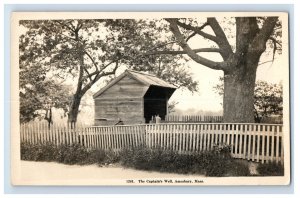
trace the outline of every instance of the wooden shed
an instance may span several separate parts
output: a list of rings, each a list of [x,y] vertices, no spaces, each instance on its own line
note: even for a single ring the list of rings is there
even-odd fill
[[[147,123],[151,120],[152,116],[159,115],[163,121],[167,113],[167,104],[169,99],[177,88],[175,86],[153,75],[126,69],[126,71],[111,81],[110,83],[93,95],[95,106],[95,125],[114,125],[121,121],[125,124],[136,124]]]

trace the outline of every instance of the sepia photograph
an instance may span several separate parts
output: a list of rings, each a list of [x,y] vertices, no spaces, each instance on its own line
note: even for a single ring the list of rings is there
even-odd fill
[[[289,43],[288,14],[283,12],[14,12],[11,16],[11,177],[12,185],[91,185],[158,186],[253,185],[290,185],[290,132]]]

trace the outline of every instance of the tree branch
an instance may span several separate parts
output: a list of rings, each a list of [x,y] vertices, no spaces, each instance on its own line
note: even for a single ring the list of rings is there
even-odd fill
[[[281,48],[282,46],[283,45],[279,42],[277,41],[279,40],[277,40],[273,37],[268,38],[274,43],[278,44]]]
[[[265,42],[269,39],[271,34],[273,31],[275,26],[278,19],[278,17],[267,17],[267,18],[264,23],[262,28],[261,29],[259,33],[259,36],[263,37]]]
[[[107,76],[115,74],[116,71],[119,65],[119,59],[118,59],[114,62],[116,63],[112,71],[106,72],[102,72],[100,75],[100,71],[93,80],[94,81],[90,81],[82,90],[81,93],[83,96],[86,92],[87,91],[91,88],[91,86],[101,78],[105,76]]]
[[[258,66],[271,62],[273,63],[275,59],[274,57],[274,59],[267,61],[263,61],[265,62],[258,63]]]
[[[63,26],[64,27],[65,27],[70,30],[70,31],[75,32],[76,30],[72,28],[67,25],[66,24],[70,23],[72,27],[74,27],[71,22],[72,21],[67,21],[67,23],[63,23],[63,22],[59,20],[57,20],[53,21]]]
[[[228,58],[231,53],[233,53],[231,47],[225,34],[223,30],[219,24],[215,17],[211,18],[208,18],[207,21],[210,26],[214,32],[217,38],[217,43],[222,51],[222,55],[225,60]]]
[[[165,54],[178,55],[183,54],[187,54],[187,52],[185,51],[178,51],[166,50],[162,50],[164,51],[159,51],[149,52],[144,55],[154,55]],[[220,53],[220,49],[216,48],[200,48],[199,49],[195,49],[191,50],[195,53],[204,52],[213,52]]]
[[[267,17],[267,18],[264,23],[258,34],[257,34],[253,40],[251,45],[253,46],[257,46],[260,50],[262,54],[263,51],[265,51],[265,44],[270,37],[273,31],[275,26],[278,19],[278,17]]]
[[[274,47],[273,48],[273,54],[272,59],[274,62],[275,56],[275,55],[277,48],[277,43],[275,39],[271,37],[269,38],[273,43]]]
[[[193,33],[189,36],[187,37],[186,42],[187,42],[193,37],[197,34],[194,30]],[[199,30],[201,30],[207,26],[209,24],[207,22],[205,23],[201,26],[200,25]]]
[[[91,55],[85,50],[84,51],[85,53],[89,58],[92,62],[96,69],[97,72],[99,70],[98,67],[97,63],[95,61]]]
[[[205,23],[205,26],[203,25],[200,27],[195,27],[181,22],[176,19],[177,26],[178,25],[183,28],[190,30],[191,30],[204,37],[217,43],[217,38],[214,36],[209,34],[202,31],[202,29],[207,25]],[[166,19],[167,21],[170,19]],[[174,20],[175,20],[175,19],[171,19]]]
[[[179,29],[177,25],[178,20],[176,19],[166,19],[170,24],[170,30],[172,31],[178,42],[178,43],[189,56],[191,58],[196,62],[208,67],[212,69],[219,70],[224,70],[223,63],[225,62],[216,62],[212,61],[200,56],[192,50],[185,40]]]
[[[198,33],[194,32],[192,34],[187,37],[186,42],[187,42]]]
[[[162,44],[159,45],[154,47],[148,51],[152,51],[159,48],[166,46],[170,44],[172,44],[176,43],[176,41],[173,41],[169,42]]]
[[[87,74],[87,76],[81,80],[83,80],[84,81],[87,77],[91,80],[89,81],[92,81],[92,78],[90,77],[92,77],[86,68],[84,66],[84,70]]]

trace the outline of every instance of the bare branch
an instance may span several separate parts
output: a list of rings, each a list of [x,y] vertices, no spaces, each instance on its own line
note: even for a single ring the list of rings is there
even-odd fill
[[[275,26],[278,19],[278,17],[268,17],[265,21],[262,28],[261,29],[259,34],[261,35],[258,35],[263,37],[265,42],[269,39],[271,34],[273,31]]]
[[[270,37],[269,39],[273,42],[274,47],[273,48],[273,54],[272,59],[274,62],[275,56],[275,55],[277,48],[277,43],[275,39]]]
[[[87,91],[91,88],[91,86],[101,78],[105,76],[107,76],[115,74],[116,71],[119,65],[119,59],[118,59],[114,62],[116,63],[113,69],[114,70],[112,70],[108,72],[104,72],[100,73],[100,72],[97,74],[93,80],[94,81],[90,81],[82,90],[81,93],[83,96],[86,92]]]
[[[73,25],[72,26],[71,21],[66,21],[68,22],[64,23],[63,22],[59,20],[57,20],[53,21],[63,26],[64,27],[65,27],[73,32],[75,32],[75,29],[72,28],[67,25],[69,23],[70,23],[72,27]]]
[[[191,58],[196,62],[208,67],[212,69],[219,70],[223,70],[225,69],[223,64],[225,63],[223,62],[215,62],[200,56],[192,50],[185,40],[179,29],[177,25],[178,20],[176,19],[166,19],[170,24],[170,30],[172,31],[178,42],[178,43],[189,56]]]
[[[217,38],[217,43],[222,51],[222,55],[225,60],[228,58],[231,53],[233,53],[231,47],[225,34],[223,30],[218,22],[215,17],[211,18],[208,18],[207,21],[210,26],[214,32]]]
[[[89,58],[92,62],[96,69],[97,72],[99,70],[98,67],[97,63],[95,61],[91,55],[85,50],[84,51],[84,52]]]
[[[203,26],[199,27],[195,27],[181,22],[177,20],[176,21],[177,25],[178,25],[183,28],[190,30],[191,30],[204,37],[217,43],[217,38],[214,36],[209,34],[202,31],[203,28],[200,28]],[[166,19],[167,21],[170,19]],[[205,24],[204,28],[206,26]],[[172,20],[174,20],[173,18]]]
[[[274,43],[278,44],[281,48],[282,46],[283,45],[279,42],[278,41],[278,40],[273,37],[268,38]]]
[[[187,42],[198,33],[194,32],[192,34],[187,37],[186,42]]]
[[[83,82],[87,77],[91,80],[90,81],[94,80],[90,77],[92,77],[86,68],[84,66],[84,70],[87,74],[87,75],[84,79],[83,77]]]
[[[173,41],[169,42],[162,44],[159,45],[154,47],[148,51],[152,51],[159,48],[166,46],[170,44],[173,44],[177,42],[178,41]]]
[[[274,28],[278,19],[278,17],[267,17],[267,18],[264,23],[258,34],[257,34],[253,40],[251,45],[254,46],[258,46],[262,53],[265,49],[265,45],[264,45],[270,37],[272,33],[274,30]]]
[[[165,54],[178,55],[183,54],[187,54],[187,52],[185,51],[178,51],[166,50],[162,50],[164,51],[159,51],[149,52],[144,55],[152,55]],[[216,48],[200,48],[198,49],[193,49],[192,51],[196,53],[203,52],[213,52],[220,53],[220,49]]]
[[[268,63],[272,62],[273,65],[273,61],[274,63],[275,57],[274,59],[267,61],[262,62],[258,64],[258,66]]]
[[[191,35],[187,37],[186,42],[187,42],[198,33],[194,31]],[[201,26],[200,25],[199,30],[201,30],[207,26],[209,24],[207,22],[205,23]]]
[[[108,72],[103,72],[102,76],[106,76],[110,75],[115,74],[115,73],[117,69],[119,64],[119,60],[118,60],[114,63],[116,63],[114,69],[112,71]]]

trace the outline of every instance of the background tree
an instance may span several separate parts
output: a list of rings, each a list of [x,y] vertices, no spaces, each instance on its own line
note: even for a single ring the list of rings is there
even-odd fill
[[[65,85],[59,84],[55,81],[46,77],[46,72],[47,68],[43,67],[43,65],[27,65],[20,61],[20,99],[20,123],[28,122],[37,118],[42,118],[47,120],[49,127],[52,122],[53,124],[52,113],[52,108],[62,108],[67,113],[69,103],[69,99],[71,91],[70,87]]]
[[[179,104],[179,102],[175,101],[171,101],[173,102],[169,102],[168,105],[168,114],[170,114],[176,112],[176,110],[175,109],[177,104]]]
[[[169,22],[170,28],[174,36],[173,40],[183,49],[180,51],[168,51],[164,50],[152,53],[161,54],[186,54],[193,60],[199,64],[215,70],[220,70],[224,72],[224,91],[223,104],[224,122],[244,122],[249,123],[254,122],[253,110],[254,96],[254,91],[257,67],[258,67],[261,55],[265,52],[268,44],[273,47],[273,50],[279,50],[281,46],[280,37],[281,39],[281,24],[278,20],[278,17],[235,17],[233,23],[226,25],[235,27],[233,34],[235,38],[235,44],[231,45],[228,38],[233,35],[226,35],[224,29],[215,17],[210,17],[203,23],[198,22],[198,20],[190,19],[179,19],[175,18],[165,19]],[[197,35],[217,45],[207,48],[192,49],[191,44],[191,38]],[[222,57],[223,61],[219,62],[206,58],[198,53],[202,52],[217,53]]]
[[[282,116],[283,114],[283,89],[282,84],[280,84],[268,83],[264,81],[257,81],[256,84],[254,98],[254,103],[255,121],[259,123],[265,118],[267,118],[273,116],[273,115],[278,116]]]
[[[268,118],[272,116],[282,116],[283,114],[283,88],[281,83],[277,84],[259,80],[255,83],[254,100],[253,106],[254,118],[255,122],[260,123],[263,119]],[[217,84],[214,88],[215,92],[219,94],[221,96],[223,96],[224,92],[224,79],[220,77],[220,83]]]
[[[43,66],[44,70],[33,71],[32,75],[42,78],[46,75],[50,75],[63,81],[67,79],[71,79],[76,82],[69,105],[68,114],[68,121],[73,125],[77,120],[81,100],[85,93],[97,82],[101,79],[114,75],[116,71],[121,65],[125,65],[137,70],[153,72],[157,74],[161,77],[178,86],[185,87],[192,91],[196,90],[197,83],[192,80],[191,75],[179,61],[179,58],[171,58],[168,55],[159,57],[149,54],[143,53],[160,45],[167,40],[167,35],[163,40],[160,39],[163,28],[159,29],[158,24],[153,21],[141,20],[113,20],[108,19],[104,20],[26,20],[19,22],[24,29],[24,33],[20,37],[20,59],[26,67],[34,67]],[[25,81],[29,80],[20,75],[21,80]],[[27,96],[23,99],[29,98],[29,92],[24,91]],[[165,67],[172,64],[172,66]]]

